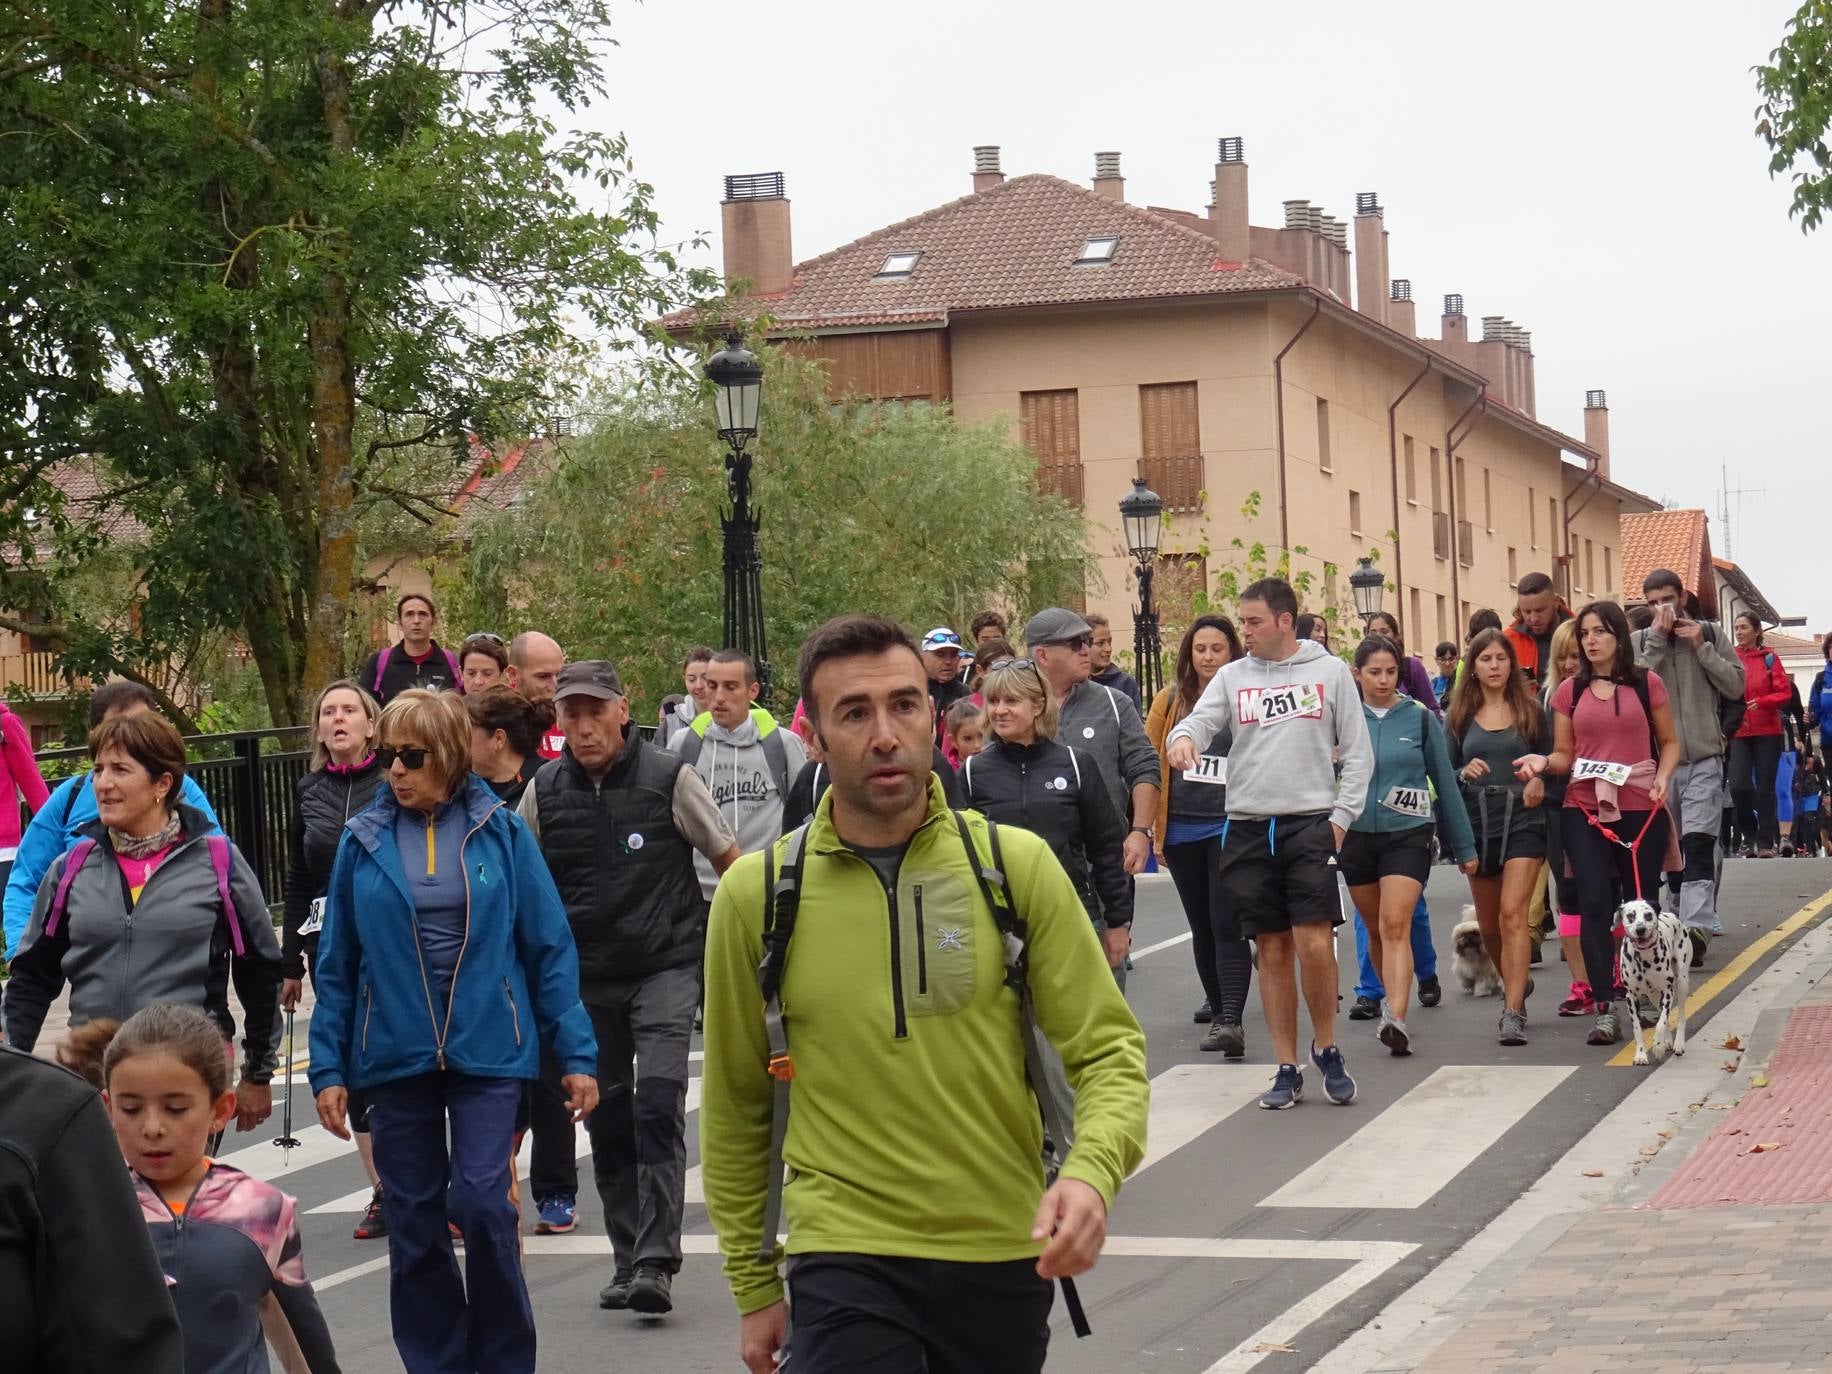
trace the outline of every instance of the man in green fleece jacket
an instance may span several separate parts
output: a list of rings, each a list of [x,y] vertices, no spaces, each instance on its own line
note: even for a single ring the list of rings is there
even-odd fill
[[[1005,875],[1028,931],[1029,977],[1038,1026],[1060,1053],[1076,1093],[1077,1136],[1056,1182],[1045,1191],[1039,1110],[1027,1084],[1017,996],[1006,984],[1002,942],[958,828],[933,777],[925,669],[907,632],[877,617],[854,615],[827,622],[803,646],[798,677],[833,780],[807,832],[797,918],[779,993],[793,1062],[783,1207],[790,1239],[769,1260],[760,1257],[769,1173],[773,1078],[758,983],[765,909],[764,855],[745,855],[723,878],[712,908],[707,948],[701,1151],[706,1202],[741,1316],[741,1356],[753,1374],[768,1374],[788,1339],[788,1313],[779,1268],[786,1248],[796,1374],[925,1367],[1018,1374],[1043,1368],[1053,1280],[1091,1269],[1104,1243],[1107,1211],[1122,1181],[1143,1157],[1149,1094],[1143,1033],[1121,996],[1073,886],[1043,841],[1020,829],[1000,829]],[[986,853],[985,819],[968,815],[969,836]],[[774,847],[779,872],[788,841]]]

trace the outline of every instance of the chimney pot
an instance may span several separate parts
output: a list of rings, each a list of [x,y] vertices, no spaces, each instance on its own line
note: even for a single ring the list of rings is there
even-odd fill
[[[1606,391],[1602,389],[1587,390],[1585,403],[1586,409],[1607,409]]]
[[[790,204],[783,172],[731,175],[724,177],[724,200],[721,207],[724,278],[728,285],[745,280],[752,292],[761,295],[781,294],[793,284]]]
[[[1462,316],[1465,312],[1465,305],[1464,296],[1460,293],[1448,293],[1444,296],[1443,305],[1443,314],[1447,316]]]
[[[1117,201],[1124,201],[1124,181],[1121,169],[1121,154],[1115,150],[1095,153],[1095,173],[1092,188],[1096,193]]]
[[[973,148],[974,158],[973,189],[976,193],[986,190],[1003,182],[1004,178],[1001,165],[1000,147],[996,145],[978,145]]]
[[[1390,297],[1391,301],[1409,301],[1413,300],[1412,291],[1412,285],[1410,279],[1391,279]]]
[[[1385,213],[1378,200],[1378,192],[1365,192],[1356,194],[1356,212],[1358,216],[1363,215],[1381,216]]]
[[[1225,136],[1218,139],[1218,162],[1225,164],[1244,162],[1244,139],[1240,136]]]
[[[1310,204],[1309,200],[1288,200],[1283,202],[1286,229],[1303,229],[1308,227]]]
[[[1117,151],[1096,152],[1096,165],[1095,176],[1100,178],[1121,176],[1121,153]]]

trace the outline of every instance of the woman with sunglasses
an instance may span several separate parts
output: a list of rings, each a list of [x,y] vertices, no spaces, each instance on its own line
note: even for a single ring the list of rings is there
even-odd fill
[[[505,682],[508,668],[507,648],[502,637],[491,632],[478,632],[470,635],[461,644],[459,655],[462,689],[467,694],[480,692]]]
[[[564,909],[535,839],[471,767],[472,722],[460,697],[410,689],[388,704],[379,719],[377,758],[389,787],[346,827],[331,878],[316,971],[317,1006],[311,1024],[311,1083],[325,1129],[346,1139],[350,1090],[364,1089],[389,1234],[392,1314],[396,1347],[407,1369],[532,1372],[536,1335],[521,1260],[513,1171],[513,1136],[524,1083],[537,1077],[543,1044],[560,1062],[573,1119],[583,1119],[596,1104],[596,1042],[578,991],[578,959]],[[466,1281],[460,1280],[447,1217],[466,1242]]]
[[[1237,922],[1222,900],[1218,871],[1221,838],[1226,828],[1225,762],[1231,742],[1231,730],[1224,724],[1196,769],[1174,774],[1167,762],[1161,763],[1158,829],[1163,859],[1172,876],[1191,931],[1193,956],[1205,999],[1195,1018],[1209,1027],[1199,1048],[1235,1059],[1245,1057],[1243,1016],[1252,973],[1252,955]],[[1163,761],[1168,732],[1185,717],[1218,671],[1242,653],[1235,625],[1226,616],[1207,614],[1196,617],[1179,644],[1173,681],[1156,695],[1146,716],[1146,734]]]
[[[316,982],[316,955],[333,864],[347,821],[372,803],[384,780],[374,752],[374,734],[380,709],[372,697],[354,681],[339,680],[322,689],[312,711],[315,735],[310,764],[298,781],[288,851],[288,868],[283,920],[281,1007],[290,1012],[297,1007],[308,971]],[[366,1104],[353,1092],[348,1112],[357,1150],[372,1188],[372,1197],[352,1233],[360,1240],[385,1237],[387,1230],[366,1121]]]

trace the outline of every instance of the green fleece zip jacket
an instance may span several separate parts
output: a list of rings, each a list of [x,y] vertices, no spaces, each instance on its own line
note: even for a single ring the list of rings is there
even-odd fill
[[[843,843],[832,825],[830,791],[810,822],[797,920],[785,960],[781,998],[793,1066],[784,1206],[789,1254],[834,1252],[978,1262],[1015,1261],[1042,1252],[1029,1235],[1043,1187],[1039,1109],[1026,1082],[1017,994],[1006,986],[1000,937],[940,785],[931,777],[929,811],[903,856],[893,900],[871,866]],[[1076,1141],[1061,1174],[1091,1184],[1109,1204],[1144,1154],[1149,1098],[1144,1035],[1117,987],[1075,888],[1045,843],[1025,830],[999,827],[1002,855],[1016,906],[1028,926],[1029,982],[1039,1026],[1060,1053],[1075,1091]],[[767,1183],[773,1086],[758,981],[765,903],[763,854],[746,854],[724,875],[711,909],[705,961],[705,1048],[700,1143],[706,1205],[720,1242],[727,1279],[741,1314],[761,1309],[783,1297],[780,1245],[773,1263],[759,1257]],[[965,813],[975,845],[989,859],[984,816]],[[780,872],[787,841],[777,842],[775,864]]]

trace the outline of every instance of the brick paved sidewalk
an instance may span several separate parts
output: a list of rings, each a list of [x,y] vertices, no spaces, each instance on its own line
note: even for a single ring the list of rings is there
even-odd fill
[[[1759,1374],[1832,1370],[1832,1132],[1832,988],[1822,983],[1790,1011],[1773,1054],[1732,1111],[1641,1206],[1599,1210],[1578,1220],[1416,1368],[1420,1374],[1465,1374],[1469,1371],[1541,1371],[1545,1374]]]

